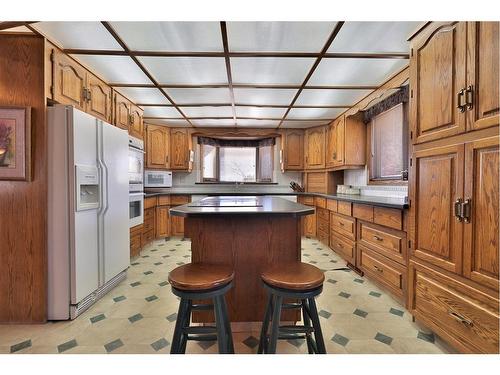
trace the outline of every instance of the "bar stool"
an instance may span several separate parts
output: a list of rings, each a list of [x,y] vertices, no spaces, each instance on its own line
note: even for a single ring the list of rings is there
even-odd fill
[[[174,294],[181,298],[171,348],[171,354],[184,354],[188,340],[203,341],[218,341],[218,348],[220,354],[234,353],[234,349],[230,324],[224,295],[231,289],[234,273],[231,267],[209,264],[187,264],[176,268],[170,272],[168,278]],[[190,326],[191,314],[192,310],[213,310],[215,315],[215,326]],[[194,300],[203,300],[212,298],[213,304],[205,304],[193,303]]]
[[[324,277],[323,272],[316,267],[300,262],[296,262],[272,267],[264,271],[261,276],[265,288],[269,294],[268,302],[262,326],[258,350],[259,354],[265,353],[272,354],[276,353],[277,339],[306,339],[309,354],[326,354],[325,346],[316,305],[314,297],[322,292]],[[280,318],[282,309],[301,309],[303,317],[304,325],[296,325],[280,326]],[[301,302],[283,303],[283,298],[298,300]],[[270,335],[268,332],[270,320],[272,320]]]

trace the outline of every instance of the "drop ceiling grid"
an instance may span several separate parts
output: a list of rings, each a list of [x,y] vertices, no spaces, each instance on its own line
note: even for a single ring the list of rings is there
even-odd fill
[[[101,36],[106,43],[94,43],[101,49],[91,50],[92,44],[69,34],[57,41],[57,34],[73,23],[41,22],[37,30],[49,30],[50,37],[68,53],[103,76],[113,87],[145,108],[145,119],[187,123],[192,126],[200,124],[228,126],[228,121],[232,118],[235,126],[261,123],[271,127],[279,120],[277,127],[307,127],[330,121],[371,92],[408,63],[409,56],[404,50],[406,40],[402,34],[415,27],[411,22],[376,23],[364,22],[270,22],[241,23],[237,22],[157,22],[128,23],[124,22],[79,24],[77,28],[87,28],[95,24],[96,31],[92,34]],[[378,36],[368,35],[371,40],[378,37],[376,45],[364,42],[362,38],[364,30],[376,32]],[[130,67],[132,61],[138,68],[130,74],[123,74],[122,69],[112,70],[118,66]],[[151,30],[158,30],[158,41],[148,37]],[[301,35],[294,45],[292,35]],[[387,46],[380,39],[387,35]],[[267,30],[267,38],[258,30]],[[135,36],[133,27],[138,27],[139,32]],[[384,28],[395,32],[386,34]],[[102,37],[105,29],[109,37]],[[350,49],[349,38],[354,38]]]

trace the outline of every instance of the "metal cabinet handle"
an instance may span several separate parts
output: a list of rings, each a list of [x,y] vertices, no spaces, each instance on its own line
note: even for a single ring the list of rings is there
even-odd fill
[[[90,102],[91,102],[92,98],[92,93],[90,89],[87,89],[87,101]]]
[[[473,106],[473,98],[474,100],[473,91],[473,86],[471,85],[469,85],[465,91],[466,107],[467,110],[472,110]]]
[[[464,223],[470,223],[471,215],[471,200],[472,199],[468,198],[461,204],[461,215],[464,221]]]
[[[344,223],[339,221],[338,223],[340,226],[344,226],[345,224]]]
[[[383,269],[378,267],[378,266],[375,265],[373,266],[376,271],[382,273],[383,273],[384,270]]]
[[[343,248],[343,245],[341,243],[337,243],[337,245],[338,247]]]
[[[376,235],[374,235],[373,238],[378,241],[383,241],[383,238]]]
[[[469,327],[472,327],[473,325],[473,321],[453,311],[449,311],[448,314],[456,320],[465,325]]]
[[[454,215],[457,221],[461,222],[463,218],[462,213],[462,198],[457,198],[455,202],[454,203]]]
[[[463,87],[457,94],[457,107],[461,113],[465,112],[465,103],[463,103],[463,99],[465,99],[465,90]]]

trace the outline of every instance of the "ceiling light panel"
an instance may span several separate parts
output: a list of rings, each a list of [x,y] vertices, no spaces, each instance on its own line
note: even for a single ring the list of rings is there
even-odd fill
[[[236,106],[236,117],[254,117],[263,118],[261,117],[268,118],[282,118],[288,108],[276,108],[262,107],[258,107]]]
[[[167,92],[177,104],[181,105],[184,104],[193,104],[197,103],[204,104],[227,103],[231,103],[230,94],[228,88],[192,88],[182,89],[173,88],[171,89],[166,89]]]
[[[39,22],[31,25],[50,40],[65,49],[91,49],[114,50],[123,50],[113,37],[100,22]]]
[[[145,106],[144,109],[144,116],[147,117],[160,117],[177,118],[181,118],[182,116],[178,110],[174,107],[163,107]]]
[[[160,84],[190,84],[194,85],[211,84],[227,84],[228,77],[224,58],[188,57],[137,57]]]
[[[349,107],[356,103],[371,92],[373,90],[360,90],[316,89],[304,89],[299,96],[294,105],[340,105]]]
[[[253,104],[260,105],[264,104],[285,105],[289,105],[291,101],[295,95],[297,91],[296,89],[260,89],[234,88],[235,103],[248,104]]]
[[[347,109],[331,108],[292,108],[288,114],[286,118],[289,119],[295,119],[293,118],[302,119],[306,118],[313,119],[333,119],[337,117],[341,113]]]
[[[227,26],[228,32],[228,42],[230,51],[276,51],[299,52],[320,52],[336,24],[335,22],[228,22]]]
[[[408,65],[408,61],[404,59],[373,59],[351,58],[326,58],[321,61],[308,83],[310,85],[379,85],[381,84],[404,67]]]
[[[219,22],[111,22],[113,27],[131,50],[156,51],[166,51],[185,52],[192,51],[223,52],[222,40]]]
[[[151,84],[150,80],[131,58],[127,56],[112,56],[90,55],[70,55],[74,58],[79,61],[90,70],[95,73],[107,82],[112,83],[137,84]]]
[[[267,128],[274,128],[278,127],[280,121],[278,120],[265,120],[245,119],[237,119],[237,123],[238,127],[246,127]]]
[[[181,110],[189,117],[233,117],[233,111],[231,106],[223,107],[216,107],[204,106],[202,107],[181,107]]]
[[[409,43],[406,41],[409,36],[422,22],[346,22],[343,26],[327,52],[369,53],[387,53],[391,52],[396,53],[409,53]]]
[[[201,119],[199,120],[191,120],[191,121],[195,126],[204,127],[234,127],[235,125],[234,120],[230,119]]]
[[[286,58],[264,57],[255,58],[245,57],[233,57],[231,60],[231,67],[233,83],[249,84],[291,84],[300,85],[304,80],[311,67],[315,63],[315,58]]]
[[[329,124],[332,121],[324,121],[326,120],[318,121],[313,121],[305,120],[303,121],[284,121],[281,126],[283,128],[307,128]]]
[[[130,100],[138,104],[171,104],[167,99],[158,89],[152,88],[139,88],[123,87],[115,88],[115,90],[121,93]]]

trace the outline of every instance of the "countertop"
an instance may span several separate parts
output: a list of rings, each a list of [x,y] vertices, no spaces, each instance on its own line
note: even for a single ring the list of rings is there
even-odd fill
[[[214,197],[207,197],[200,200],[183,205],[174,207],[169,210],[172,216],[193,217],[199,217],[209,215],[261,215],[265,216],[274,215],[284,215],[296,217],[312,214],[314,213],[314,208],[290,201],[279,197],[263,196],[236,196],[232,197],[226,196],[218,196]]]
[[[218,196],[266,196],[270,195],[274,196],[278,196],[282,195],[287,196],[298,196],[302,195],[309,196],[315,196],[338,200],[384,207],[400,209],[407,209],[409,206],[406,198],[400,198],[379,196],[357,195],[335,194],[327,194],[307,192],[281,191],[272,191],[267,192],[259,191],[247,191],[235,192],[221,191],[213,192],[215,191],[204,192],[197,189],[186,189],[173,188],[169,189],[163,189],[147,190],[144,197],[148,197],[162,195],[195,195]]]

